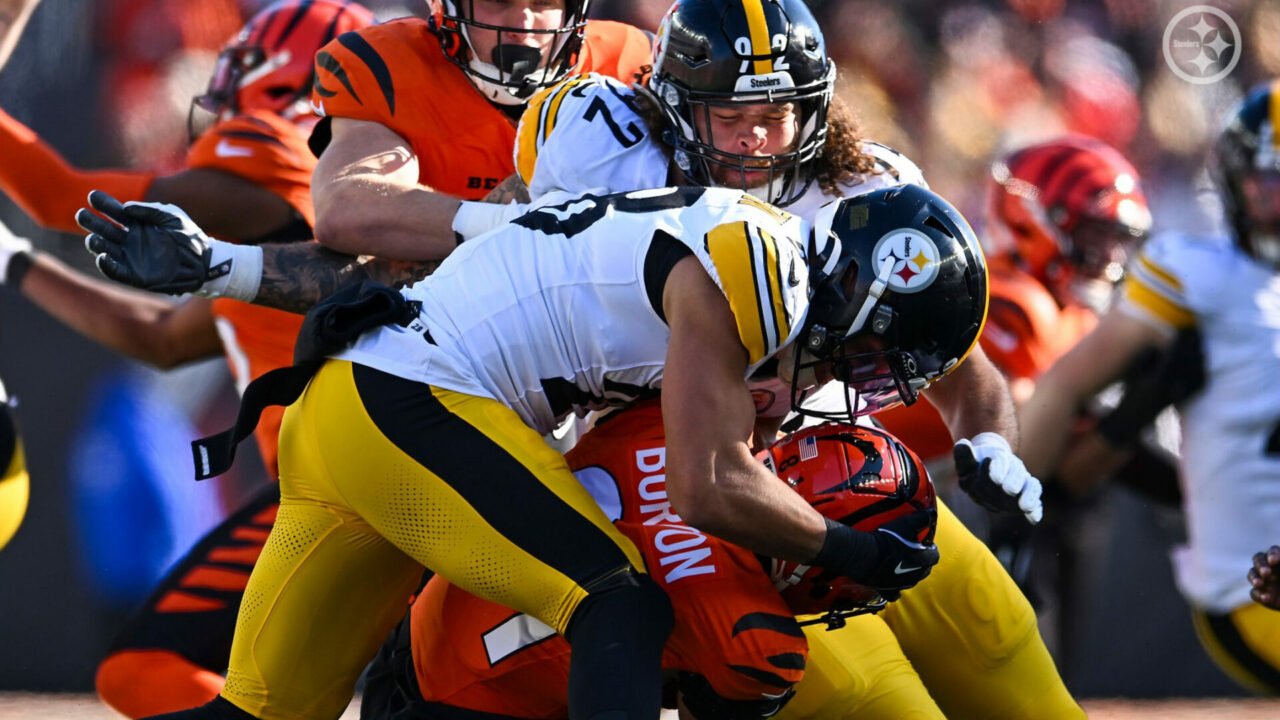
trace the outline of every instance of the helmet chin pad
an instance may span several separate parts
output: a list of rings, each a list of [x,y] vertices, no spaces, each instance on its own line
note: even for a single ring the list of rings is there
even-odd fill
[[[501,43],[495,46],[491,54],[492,64],[499,69],[513,83],[520,83],[529,75],[538,69],[542,61],[542,52],[537,48],[523,45],[507,43]]]

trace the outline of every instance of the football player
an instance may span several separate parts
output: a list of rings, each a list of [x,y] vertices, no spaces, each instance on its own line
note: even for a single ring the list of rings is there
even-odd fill
[[[0,467],[5,468],[0,476],[0,548],[4,547],[16,532],[25,515],[29,494],[29,476],[26,468],[23,448],[7,395],[0,385]],[[0,0],[0,70],[7,63],[26,23],[40,0]],[[4,246],[6,236],[12,234],[0,223],[0,247]],[[4,252],[0,249],[0,277],[3,277]]]
[[[752,459],[747,442],[755,416],[746,378],[777,356],[776,373],[794,385],[866,378],[864,363],[891,368],[877,383],[899,389],[926,386],[961,359],[958,355],[921,368],[888,359],[881,340],[905,331],[890,312],[869,317],[883,289],[867,282],[852,261],[855,245],[892,234],[876,281],[894,265],[889,255],[909,243],[935,262],[929,279],[953,290],[948,310],[973,346],[985,311],[985,269],[971,230],[955,210],[927,190],[908,185],[833,203],[820,213],[811,238],[805,223],[733,189],[671,188],[605,196],[562,194],[500,229],[462,245],[429,278],[399,293],[367,286],[316,307],[304,329],[301,363],[247,393],[285,402],[302,394],[287,412],[281,436],[281,505],[274,529],[246,589],[224,694],[210,704],[175,717],[274,717],[337,714],[349,699],[356,678],[399,618],[424,566],[473,593],[538,618],[570,641],[569,717],[657,717],[660,658],[672,621],[669,599],[646,574],[639,551],[612,524],[542,436],[568,414],[629,402],[661,385],[669,502],[688,525],[772,557],[817,566],[882,591],[901,591],[925,577],[937,559],[937,548],[895,533],[862,532],[824,518]],[[122,207],[98,196],[95,205],[116,221],[80,213],[95,248],[159,233],[191,243],[204,241],[190,220],[148,203]],[[217,439],[199,445],[202,476],[222,471],[231,462]]]
[[[1280,617],[1250,600],[1251,585],[1240,572],[1273,535],[1280,520],[1280,488],[1274,481],[1280,471],[1280,394],[1258,390],[1270,387],[1280,370],[1280,166],[1272,123],[1280,114],[1280,87],[1272,83],[1252,90],[1215,143],[1211,166],[1231,229],[1230,237],[1204,238],[1169,232],[1152,238],[1132,264],[1120,299],[1099,321],[1097,327],[1044,374],[1031,399],[1023,406],[1027,460],[1033,470],[1053,467],[1066,441],[1063,431],[1083,401],[1121,376],[1128,364],[1147,346],[1170,347],[1179,330],[1195,326],[1203,340],[1205,385],[1179,407],[1182,432],[1180,467],[1189,542],[1173,555],[1177,585],[1193,607],[1197,633],[1211,656],[1232,678],[1257,692],[1280,693]],[[1230,492],[1223,492],[1223,477],[1230,477]]]
[[[795,615],[822,613],[826,623],[841,624],[854,614],[878,608],[878,599],[867,589],[825,574],[821,569],[766,560],[693,529],[672,513],[665,489],[665,450],[660,403],[656,398],[604,417],[566,456],[579,479],[614,523],[642,550],[651,575],[672,600],[675,621],[662,666],[680,693],[680,705],[696,719],[772,717],[792,696],[791,687],[806,669],[807,643]],[[365,686],[361,716],[367,720],[448,717],[447,708],[461,708],[493,717],[565,718],[569,645],[546,626],[526,616],[476,598],[436,576],[415,603],[410,617],[372,666]],[[884,431],[846,425],[826,424],[790,435],[764,454],[765,461],[825,516],[869,531],[904,514],[934,508],[932,485],[917,457]]]
[[[372,24],[374,18],[364,7],[344,0],[282,0],[262,10],[224,47],[206,93],[194,101],[217,116],[217,122],[191,145],[183,171],[167,176],[132,170],[84,171],[71,166],[29,129],[0,111],[0,188],[44,227],[74,233],[74,213],[91,187],[105,188],[125,199],[183,204],[200,222],[248,246],[268,241],[296,243],[311,238],[314,219],[308,182],[315,162],[305,142],[317,119],[307,103],[312,82],[312,54],[337,35]],[[126,715],[139,717],[207,702],[221,688],[239,596],[274,515],[277,490],[269,486],[200,542],[161,583],[140,611],[113,642],[96,675],[97,690],[105,702]],[[163,369],[224,352],[241,386],[270,369],[291,363],[293,339],[302,320],[298,316],[227,299],[190,298],[176,305],[147,294],[133,293],[83,276],[0,227],[0,279],[75,330],[133,358]],[[273,411],[262,424],[257,438],[271,478],[276,476],[276,438],[282,413]],[[240,279],[225,273],[218,282],[233,285]]]

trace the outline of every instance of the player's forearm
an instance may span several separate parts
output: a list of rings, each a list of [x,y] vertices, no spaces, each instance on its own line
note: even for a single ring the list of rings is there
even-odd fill
[[[316,243],[263,244],[263,264],[262,281],[253,303],[295,313],[303,314],[318,302],[346,284],[367,279],[391,286],[399,286],[415,282],[430,273],[439,263],[435,261],[414,262],[410,261],[392,261],[379,258],[357,257],[331,250]]]
[[[1040,477],[1049,477],[1058,463],[1066,446],[1079,404],[1079,400],[1069,387],[1051,382],[1049,378],[1042,378],[1032,396],[1020,409],[1019,418],[1023,439],[1018,452],[1030,474]]]
[[[1019,448],[1019,427],[1017,414],[1007,382],[1003,376],[979,348],[975,348],[972,354],[951,373],[926,391],[927,398],[939,411],[954,439],[971,438],[983,432],[994,432],[1004,437],[1016,452]]]
[[[23,295],[71,329],[121,354],[159,368],[166,369],[188,362],[220,354],[221,348],[211,318],[204,329],[176,322],[178,306],[149,293],[123,289],[110,283],[90,278],[76,272],[49,255],[36,252],[19,288]]]
[[[457,245],[457,238],[452,228],[453,219],[461,200],[414,185],[405,185],[395,180],[372,175],[352,175],[326,184],[324,189],[312,189],[317,210],[316,237],[321,244],[332,250],[353,255],[371,255],[394,260],[423,261],[444,259]]]

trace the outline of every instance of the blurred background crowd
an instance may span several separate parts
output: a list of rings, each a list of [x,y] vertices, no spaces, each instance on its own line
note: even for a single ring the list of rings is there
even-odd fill
[[[1170,62],[1193,74],[1193,58],[1167,52],[1170,21],[1192,2],[1165,0],[810,0],[840,69],[838,93],[857,113],[866,136],[897,148],[919,163],[934,188],[961,208],[979,228],[989,160],[1004,150],[1069,130],[1096,136],[1122,150],[1140,170],[1159,230],[1213,231],[1218,221],[1206,196],[1205,153],[1227,110],[1251,84],[1280,75],[1280,0],[1217,0],[1212,5],[1234,20],[1239,40],[1208,56],[1217,63],[1236,63],[1224,80],[1205,84],[1191,83],[1171,70]],[[233,507],[265,479],[247,443],[232,474],[200,485],[190,481],[187,439],[228,425],[237,404],[223,360],[158,374],[112,355],[59,326],[11,291],[0,291],[0,373],[19,406],[33,483],[27,523],[0,556],[0,690],[90,690],[95,662],[119,622],[172,561],[218,520],[217,507]],[[263,2],[252,0],[44,0],[0,80],[0,107],[34,129],[72,161],[84,167],[129,166],[172,172],[187,148],[190,98],[201,91],[220,47]],[[1179,517],[1114,488],[1082,522],[1093,553],[1084,558],[1079,616],[1069,649],[1050,638],[1069,686],[1079,696],[1233,695],[1241,692],[1214,669],[1193,639],[1163,554],[1180,532]],[[1,196],[0,219],[81,269],[89,265],[79,237],[44,234]],[[595,0],[591,14],[655,29],[669,2],[665,0]],[[421,12],[426,3],[365,1],[383,19]],[[1202,14],[1210,29],[1200,39],[1233,38],[1219,16]],[[1190,16],[1171,30],[1187,34],[1197,18]]]

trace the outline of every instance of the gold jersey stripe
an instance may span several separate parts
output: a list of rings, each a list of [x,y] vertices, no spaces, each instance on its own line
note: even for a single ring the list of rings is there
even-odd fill
[[[1147,284],[1137,275],[1133,275],[1125,280],[1124,299],[1174,328],[1186,328],[1195,324],[1195,316],[1191,311],[1174,302]]]
[[[782,292],[782,270],[777,243],[771,235],[762,229],[756,229],[764,251],[764,267],[767,277],[767,284],[777,336],[773,347],[779,347],[790,334],[790,323]]]
[[[716,226],[706,235],[706,248],[719,277],[720,287],[728,300],[737,325],[739,337],[748,353],[750,365],[763,359],[768,353],[766,328],[756,281],[751,250],[752,241],[745,221]]]
[[[542,140],[544,143],[553,131],[559,109],[564,99],[573,88],[590,79],[584,75],[564,81],[559,85],[560,89],[551,100],[543,122]]]
[[[744,0],[743,5],[749,28],[753,57],[769,56],[771,48],[767,22],[762,0]],[[755,74],[759,75],[773,72],[773,62],[771,58],[766,60],[755,60],[753,70]]]
[[[553,86],[540,91],[531,99],[522,115],[517,132],[516,170],[527,187],[530,184],[538,155],[538,140],[541,131],[544,106],[547,100],[556,90],[558,86]]]
[[[1183,292],[1183,287],[1181,282],[1176,276],[1160,267],[1151,260],[1146,254],[1139,256],[1139,262],[1141,269],[1146,271],[1165,284],[1172,290],[1180,294]]]

